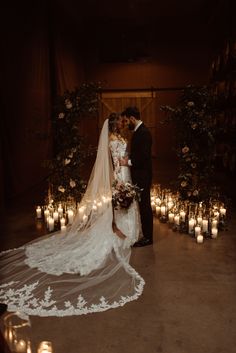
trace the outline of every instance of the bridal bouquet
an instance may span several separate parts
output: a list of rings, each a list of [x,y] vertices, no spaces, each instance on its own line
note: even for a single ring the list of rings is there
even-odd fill
[[[114,209],[128,209],[133,201],[134,200],[139,200],[140,198],[141,189],[135,185],[132,184],[128,182],[125,183],[115,180],[112,186],[112,202]]]

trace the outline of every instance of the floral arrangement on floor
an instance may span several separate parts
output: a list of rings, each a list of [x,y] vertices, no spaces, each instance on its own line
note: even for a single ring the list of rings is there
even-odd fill
[[[115,180],[112,186],[112,202],[114,209],[128,209],[134,200],[140,200],[141,191],[143,191],[138,187],[128,182],[125,183]]]
[[[97,114],[98,108],[98,96],[99,84],[93,83],[84,83],[78,88],[72,91],[66,90],[62,96],[58,96],[56,102],[54,109],[54,113],[52,117],[52,129],[54,154],[52,159],[45,161],[45,165],[49,170],[48,183],[49,181],[49,191],[46,202],[50,202],[52,198],[56,202],[65,202],[68,200],[74,200],[79,201],[86,187],[86,183],[81,176],[81,168],[88,157],[94,152],[91,146],[87,146],[84,139],[80,133],[79,123],[81,119],[87,119]]]
[[[174,124],[176,135],[176,150],[179,162],[179,172],[177,184],[177,189],[180,195],[183,200],[188,200],[193,202],[206,201],[213,197],[219,198],[218,191],[215,185],[213,176],[214,172],[215,156],[215,149],[216,145],[215,140],[216,130],[215,117],[217,110],[217,105],[216,98],[207,87],[196,87],[189,84],[184,90],[176,107],[162,106],[160,109],[166,113],[166,118],[163,123],[170,122]]]

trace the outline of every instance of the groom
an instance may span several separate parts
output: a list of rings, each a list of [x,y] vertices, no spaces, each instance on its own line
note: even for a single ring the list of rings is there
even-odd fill
[[[131,175],[133,183],[142,189],[141,195],[141,199],[139,203],[140,212],[143,234],[143,238],[134,244],[134,246],[145,246],[153,243],[153,217],[150,199],[150,190],[152,179],[152,166],[151,153],[152,139],[151,134],[140,118],[140,113],[137,107],[128,107],[121,115],[129,121],[129,129],[134,131],[132,137],[131,142],[130,157],[123,158],[119,164],[131,167]]]

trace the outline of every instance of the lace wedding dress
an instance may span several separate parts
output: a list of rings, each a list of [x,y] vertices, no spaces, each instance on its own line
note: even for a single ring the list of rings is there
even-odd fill
[[[119,159],[126,151],[127,145],[123,138],[109,141],[108,132],[108,120],[105,120],[100,136],[96,161],[84,196],[79,206],[84,212],[86,223],[78,212],[74,222],[64,235],[59,231],[40,238],[17,249],[11,249],[1,253],[0,260],[1,275],[0,294],[0,302],[7,304],[9,311],[18,311],[29,315],[48,316],[56,316],[79,315],[102,311],[121,306],[130,301],[137,299],[143,292],[144,280],[130,265],[131,246],[140,236],[141,228],[137,202],[133,202],[128,210],[114,210],[114,216],[117,227],[125,234],[126,239],[121,239],[114,233],[112,228],[113,214],[111,199],[111,188],[113,180],[117,179],[124,182],[131,181],[129,168],[120,166]],[[101,207],[99,211],[93,206],[99,202]]]

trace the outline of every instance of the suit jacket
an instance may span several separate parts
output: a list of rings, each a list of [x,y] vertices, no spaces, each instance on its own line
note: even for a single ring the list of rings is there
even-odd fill
[[[131,169],[132,182],[142,188],[146,188],[151,186],[152,178],[152,158],[151,153],[152,141],[152,137],[150,132],[146,126],[142,123],[139,127],[133,134],[131,141],[130,159],[132,164]]]

